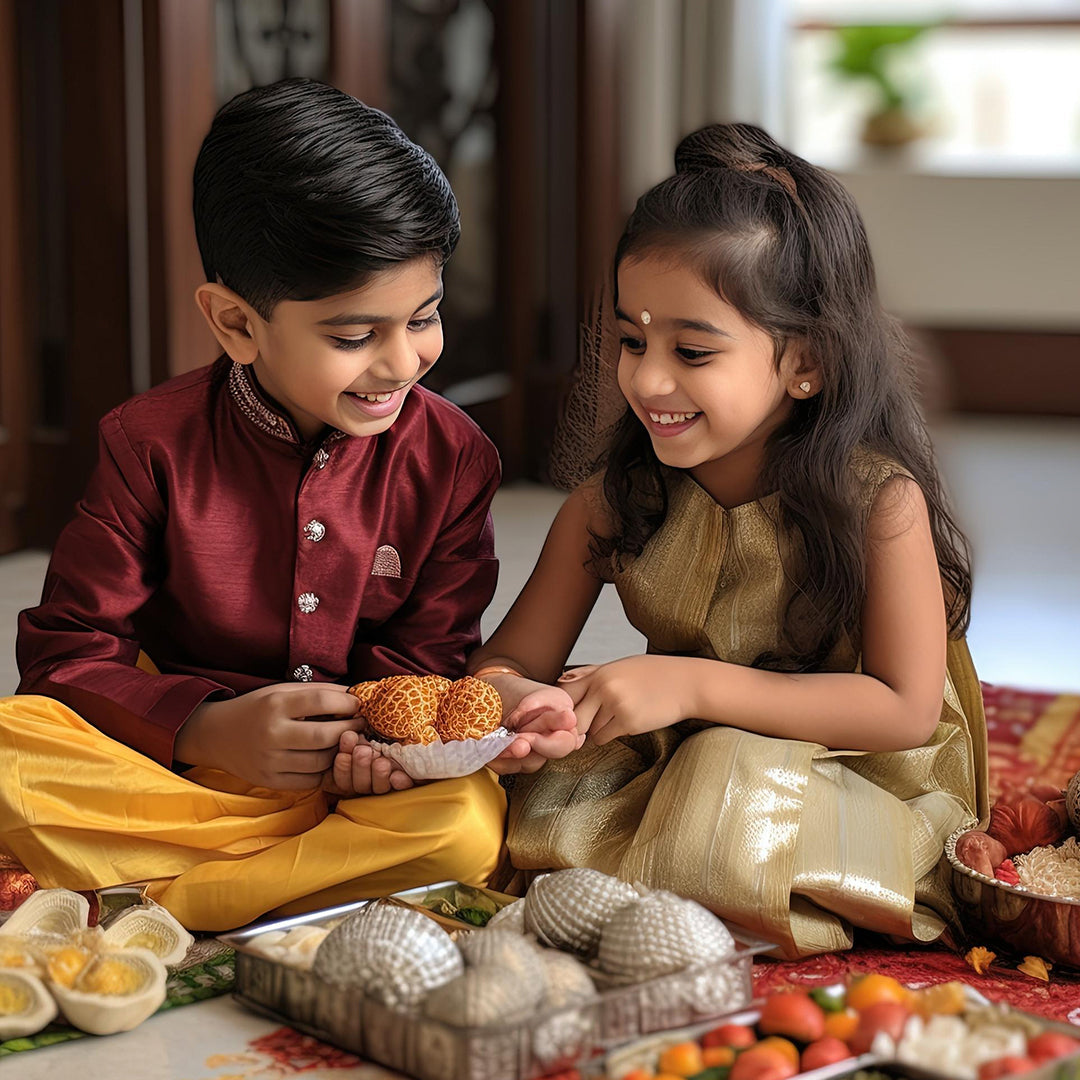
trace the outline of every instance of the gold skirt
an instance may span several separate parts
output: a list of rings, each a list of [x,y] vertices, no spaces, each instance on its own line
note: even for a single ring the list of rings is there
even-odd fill
[[[132,882],[149,882],[148,893],[191,929],[222,930],[242,925],[273,909],[287,914],[388,893],[449,878],[482,885],[494,869],[502,843],[506,799],[490,770],[383,795],[341,800],[332,811],[322,791],[283,792],[253,787],[224,772],[196,767],[180,776],[98,731],[67,707],[48,697],[22,695],[0,699],[0,848],[26,866],[42,886],[85,890]]]
[[[835,752],[813,743],[777,739],[694,721],[580,751],[515,784],[508,819],[508,847],[513,866],[523,871],[586,866],[696,899],[721,915],[778,943],[780,954],[792,957],[849,948],[854,925],[913,941],[935,940],[955,914],[941,864],[945,838],[957,827],[986,815],[986,746],[979,688],[968,660],[969,680],[952,664],[939,727],[924,747],[896,753]],[[957,645],[956,659],[967,657],[962,642]]]

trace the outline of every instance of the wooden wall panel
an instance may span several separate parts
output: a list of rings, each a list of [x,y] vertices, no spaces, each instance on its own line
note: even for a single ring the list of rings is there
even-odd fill
[[[919,337],[929,345],[930,359],[942,384],[941,393],[945,407],[963,412],[1080,417],[1080,334],[955,328],[927,328],[919,331]]]
[[[198,150],[216,111],[214,60],[214,0],[144,0],[144,46],[146,79],[147,173],[149,229],[151,360],[154,381],[205,365],[218,356],[218,346],[194,303],[194,290],[204,279],[192,218],[192,174]]]
[[[15,0],[0,0],[0,555],[19,548],[23,543],[21,516],[27,503],[29,475],[29,418],[28,379],[30,361],[25,314],[25,279],[22,236],[22,187],[19,165],[19,93],[16,50],[17,32]]]

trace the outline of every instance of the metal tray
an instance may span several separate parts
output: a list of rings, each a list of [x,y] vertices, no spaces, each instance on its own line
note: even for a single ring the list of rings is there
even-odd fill
[[[594,1061],[584,1072],[589,1078],[619,1078],[637,1066],[651,1070],[657,1055],[669,1046],[690,1039],[695,1039],[717,1026],[716,1021],[697,1024],[650,1039],[637,1040],[611,1053],[602,1061]],[[872,1070],[895,1080],[955,1080],[955,1074],[939,1072],[925,1067],[902,1063],[870,1053],[798,1074],[794,1080],[849,1080],[862,1070]],[[1026,1080],[1080,1080],[1080,1053],[1050,1061],[1034,1070],[1023,1074]],[[1043,1031],[1053,1031],[1080,1039],[1080,1027],[1048,1019],[1005,1006],[1005,1014],[1035,1025]],[[722,1018],[721,1022],[752,1026],[760,1019],[762,1001],[755,1001],[749,1008]],[[971,986],[965,986],[970,1007],[989,1006],[991,1002]],[[823,988],[834,989],[836,985]]]
[[[699,966],[639,984],[601,991],[596,999],[580,1006],[543,1011],[517,1026],[453,1027],[412,1012],[396,1011],[358,992],[335,988],[308,971],[280,963],[249,948],[249,940],[267,931],[337,921],[371,901],[361,901],[292,918],[257,924],[218,938],[236,951],[236,999],[255,1010],[361,1056],[423,1080],[532,1080],[554,1070],[581,1064],[642,1035],[714,1019],[745,1008],[752,998],[751,969],[754,956],[775,946],[730,927],[739,949],[729,961]],[[455,883],[442,882],[390,898],[415,904],[418,894]],[[484,932],[461,924],[462,932]]]
[[[946,841],[945,854],[951,867],[952,891],[961,913],[968,936],[979,942],[1002,943],[1021,956],[1033,953],[1058,965],[1080,969],[1080,899],[1045,895],[1019,885],[1012,885],[987,877],[963,863],[955,854],[956,841],[969,829],[965,827],[955,831]]]

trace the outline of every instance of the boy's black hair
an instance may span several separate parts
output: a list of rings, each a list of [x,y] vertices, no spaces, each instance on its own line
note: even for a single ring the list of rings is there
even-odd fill
[[[200,150],[194,173],[194,211],[196,234],[207,280],[219,281],[239,294],[266,320],[279,300],[314,300],[361,287],[378,270],[427,255],[442,265],[451,256],[460,235],[458,207],[449,183],[429,153],[409,140],[389,116],[326,84],[306,79],[288,79],[237,95],[218,111]]]

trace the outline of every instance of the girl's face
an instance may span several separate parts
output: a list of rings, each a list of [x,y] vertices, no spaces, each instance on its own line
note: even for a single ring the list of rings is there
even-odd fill
[[[771,337],[745,319],[703,282],[696,272],[667,254],[645,254],[624,259],[618,270],[618,306],[616,313],[621,340],[618,379],[621,391],[650,436],[656,456],[664,465],[689,471],[721,504],[735,505],[760,495],[756,485],[767,439],[790,415],[793,395],[808,396],[797,384],[812,378],[811,394],[821,387],[816,374],[796,373],[796,357],[785,354],[778,371]]]
[[[441,268],[431,259],[421,258],[378,273],[361,289],[313,301],[279,301],[268,320],[249,319],[249,331],[259,349],[252,363],[260,384],[290,415],[303,439],[311,440],[327,425],[354,436],[374,436],[388,429],[396,419],[411,387],[438,361],[444,342],[437,308],[442,296]]]

